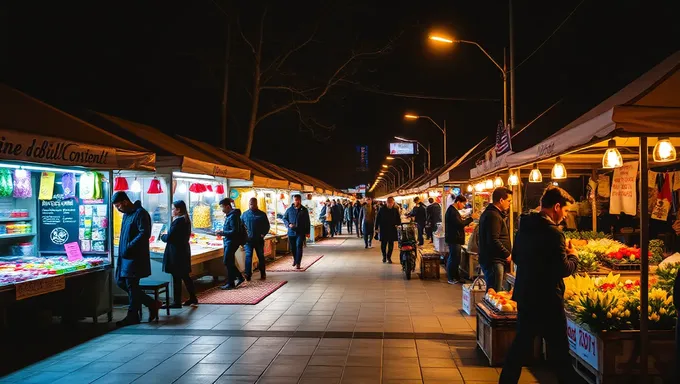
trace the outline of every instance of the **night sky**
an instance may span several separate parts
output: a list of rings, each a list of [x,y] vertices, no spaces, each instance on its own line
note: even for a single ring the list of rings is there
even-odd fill
[[[260,18],[265,7],[263,66],[304,41],[316,30],[314,40],[291,56],[270,81],[270,85],[292,85],[302,90],[322,86],[351,52],[371,52],[389,46],[388,52],[353,62],[344,73],[346,80],[334,87],[320,103],[299,108],[305,122],[316,122],[335,129],[302,126],[296,108],[265,120],[257,129],[252,156],[318,177],[341,189],[373,181],[393,135],[404,135],[432,145],[432,167],[441,165],[441,133],[426,121],[407,122],[402,118],[405,111],[428,115],[439,122],[447,121],[449,159],[461,154],[485,137],[493,138],[498,121],[502,119],[502,84],[500,72],[475,46],[461,45],[437,49],[427,42],[427,34],[434,29],[446,31],[457,38],[479,42],[497,61],[502,62],[504,47],[508,46],[508,2],[492,1],[372,2],[358,1],[251,1],[197,0],[183,2],[147,1],[93,2],[3,1],[0,6],[0,81],[68,111],[92,109],[219,145],[222,89],[227,22],[231,20],[232,44],[229,81],[228,148],[242,152],[245,145],[252,84],[252,55],[240,35],[237,20],[248,39],[256,43]],[[679,6],[677,1],[623,1],[569,0],[557,2],[515,1],[516,123],[520,128],[557,101],[557,106],[514,139],[515,150],[523,149],[564,126],[680,48]],[[260,100],[264,112],[291,99],[287,92],[268,91]],[[368,144],[371,172],[357,173],[358,155],[354,147]],[[573,10],[573,14],[539,50],[535,49],[550,36]]]

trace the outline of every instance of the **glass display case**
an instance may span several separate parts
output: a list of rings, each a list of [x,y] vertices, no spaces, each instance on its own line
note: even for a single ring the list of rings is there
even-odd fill
[[[85,272],[96,268],[110,266],[109,240],[109,180],[106,174],[94,171],[85,171],[79,168],[61,169],[14,163],[2,163],[0,167],[0,290],[12,285],[34,280]]]
[[[249,200],[252,198],[257,198],[259,209],[266,213],[269,220],[270,226],[269,236],[279,236],[286,235],[287,231],[283,222],[283,215],[289,206],[288,202],[290,198],[287,191],[262,188],[231,188],[230,193],[230,197],[234,199],[235,207],[243,213],[249,209]]]

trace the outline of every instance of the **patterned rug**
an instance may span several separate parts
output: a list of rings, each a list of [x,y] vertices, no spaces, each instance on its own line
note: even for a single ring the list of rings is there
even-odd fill
[[[249,282],[245,282],[236,289],[232,290],[222,290],[217,287],[212,288],[198,295],[199,302],[203,304],[239,304],[254,305],[258,303],[287,283],[287,281],[269,281],[253,280]]]
[[[323,239],[315,243],[316,245],[333,246],[337,246],[341,245],[347,240],[346,238],[342,238],[338,239],[333,238],[331,239]]]
[[[267,272],[303,272],[305,271],[325,255],[307,255],[303,253],[301,265],[301,269],[292,268],[293,256],[285,256],[275,262],[266,266]]]

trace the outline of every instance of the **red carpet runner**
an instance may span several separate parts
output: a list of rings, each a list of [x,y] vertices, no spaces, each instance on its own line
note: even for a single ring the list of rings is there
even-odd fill
[[[236,289],[232,290],[222,290],[217,287],[212,288],[198,295],[199,303],[206,304],[242,304],[253,305],[258,303],[287,283],[287,281],[267,281],[253,280],[244,283]]]
[[[301,269],[296,269],[292,267],[293,257],[291,256],[287,256],[283,257],[275,262],[266,266],[267,272],[303,272],[305,271],[325,255],[307,255],[303,253],[301,265]]]

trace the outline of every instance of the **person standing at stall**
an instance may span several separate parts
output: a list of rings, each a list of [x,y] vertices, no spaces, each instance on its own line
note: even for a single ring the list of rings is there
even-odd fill
[[[520,377],[522,365],[531,354],[535,337],[542,337],[545,341],[549,358],[560,383],[578,383],[571,364],[567,334],[567,323],[564,306],[564,295],[565,287],[563,279],[577,272],[578,256],[574,248],[557,225],[567,213],[566,205],[575,201],[565,190],[558,187],[548,187],[542,196],[540,212],[530,214],[522,218],[512,254],[513,261],[517,264],[516,282],[513,297],[518,305],[517,333],[505,361],[499,383],[517,383]]]
[[[360,217],[361,213],[362,207],[358,199],[357,199],[354,204],[352,211],[353,211],[353,220],[356,232],[357,238],[361,238],[362,236]]]
[[[330,233],[329,228],[328,228],[330,224],[327,219],[331,216],[329,210],[330,201],[329,203],[328,199],[323,205],[320,211],[320,213],[318,219],[321,221],[322,225],[323,238],[327,238],[328,237]]]
[[[424,230],[426,222],[427,215],[426,210],[418,196],[414,200],[415,205],[411,212],[408,215],[408,217],[412,217],[417,226],[418,234],[418,242],[419,246],[424,246]]]
[[[227,290],[231,290],[236,288],[242,284],[245,280],[241,272],[236,266],[235,253],[242,244],[241,242],[244,237],[240,210],[233,208],[234,199],[226,198],[221,200],[219,204],[222,210],[226,215],[224,224],[222,230],[217,232],[217,234],[223,236],[224,252],[224,257],[223,261],[227,272],[227,282],[219,289]]]
[[[379,234],[381,244],[382,258],[382,262],[392,264],[391,258],[394,247],[394,242],[397,241],[397,227],[401,221],[398,209],[394,205],[394,198],[390,196],[387,200],[387,205],[378,211],[375,223],[375,227]]]
[[[433,241],[433,233],[436,229],[437,224],[442,222],[442,209],[441,205],[432,198],[429,198],[429,204],[426,208],[426,234],[428,239]]]
[[[257,252],[258,264],[258,268],[260,272],[260,280],[266,280],[266,264],[264,252],[264,247],[265,243],[264,238],[269,233],[270,227],[269,220],[266,213],[260,210],[258,206],[257,198],[251,198],[249,201],[249,209],[242,215],[241,219],[247,231],[248,235],[246,242],[244,246],[245,252],[245,279],[250,282],[252,275],[252,264],[253,252]]]
[[[173,276],[173,304],[167,303],[165,304],[171,308],[182,308],[182,306],[198,305],[194,283],[190,276],[191,268],[191,251],[189,241],[191,236],[192,228],[191,223],[185,202],[180,199],[172,203],[172,214],[173,220],[167,233],[162,235],[160,240],[166,243],[163,259],[163,271]],[[190,297],[186,302],[182,303],[182,282],[184,282]]]
[[[374,228],[376,215],[376,210],[372,203],[372,197],[367,197],[365,202],[361,208],[359,220],[361,224],[362,233],[365,244],[365,249],[372,248],[372,241],[374,232]]]
[[[333,199],[331,203],[332,213],[332,223],[336,235],[342,235],[342,231],[343,211],[341,204],[337,200]]]
[[[459,268],[461,257],[461,247],[465,242],[465,227],[472,223],[474,219],[479,218],[479,214],[475,213],[470,217],[463,219],[459,211],[465,208],[465,204],[467,200],[465,196],[461,194],[454,198],[453,204],[449,206],[446,212],[445,223],[445,240],[449,248],[449,253],[446,265],[446,269],[447,279],[449,284],[458,284],[464,282],[460,277]]]
[[[510,262],[511,248],[510,236],[507,221],[506,213],[509,208],[512,201],[512,191],[505,187],[495,188],[492,194],[492,199],[493,203],[488,206],[481,215],[479,223],[479,261],[486,282],[487,290],[492,288],[497,291],[503,290],[506,265]]]
[[[353,208],[351,202],[347,202],[346,204],[344,213],[345,217],[345,221],[347,225],[347,231],[349,235],[352,235],[353,233],[354,220],[353,219]]]
[[[140,280],[151,275],[151,268],[149,242],[151,234],[151,221],[149,213],[142,207],[140,201],[132,203],[125,192],[116,192],[112,197],[112,205],[123,214],[120,234],[115,278],[118,286],[128,293],[129,305],[126,317],[115,324],[119,327],[137,324],[141,321],[139,315],[142,305],[147,306],[150,312],[149,323],[158,318],[158,314],[162,303],[155,301],[144,293],[139,286]]]
[[[301,196],[298,194],[293,196],[293,205],[286,210],[283,217],[284,224],[288,229],[288,233],[289,245],[293,254],[294,259],[293,266],[297,269],[301,269],[301,261],[303,254],[303,247],[305,242],[305,238],[310,234],[310,220],[308,210],[301,203]]]

